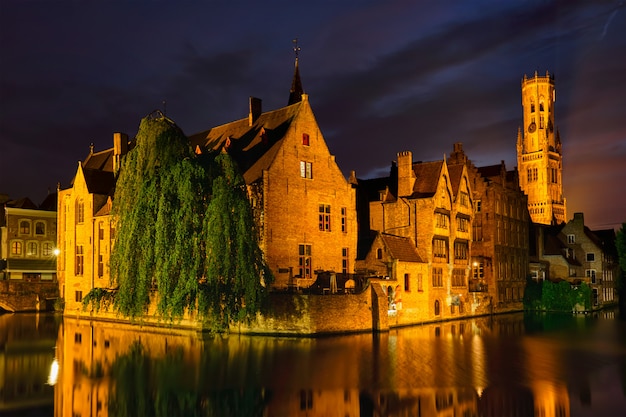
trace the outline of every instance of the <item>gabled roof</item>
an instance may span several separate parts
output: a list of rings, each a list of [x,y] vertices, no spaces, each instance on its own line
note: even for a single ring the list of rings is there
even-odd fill
[[[39,207],[41,210],[50,211],[57,211],[57,197],[58,197],[56,192],[52,193],[49,193]]]
[[[109,195],[113,195],[115,184],[115,177],[113,172],[87,168],[83,168],[83,173],[88,191],[92,194]]]
[[[18,199],[9,201],[6,204],[7,207],[19,208],[24,209],[35,209],[39,208],[28,198],[26,197]]]
[[[500,164],[496,164],[498,165],[491,165],[487,166],[479,167],[477,169],[481,176],[485,178],[495,177],[501,175],[502,165]]]
[[[83,163],[83,168],[104,171],[109,172],[113,172],[113,148],[97,152],[91,152],[87,157]]]
[[[450,177],[451,185],[453,190],[453,194],[456,196],[458,194],[459,188],[461,181],[464,165],[457,164],[455,165],[448,166],[448,170]]]
[[[422,262],[422,261],[411,239],[403,237],[382,233],[381,232],[380,237],[389,253],[392,259],[396,259],[400,261],[409,262]]]
[[[416,177],[412,197],[432,197],[436,193],[443,165],[443,161],[434,161],[430,162],[413,163],[413,170]]]
[[[248,118],[237,120],[190,136],[190,142],[193,148],[197,146],[204,147],[214,150],[218,150],[224,147],[229,139],[228,152],[238,164],[244,175],[245,182],[249,184],[261,178],[263,170],[268,169],[279,150],[289,128],[306,101],[302,101],[277,110],[261,113],[251,126]]]

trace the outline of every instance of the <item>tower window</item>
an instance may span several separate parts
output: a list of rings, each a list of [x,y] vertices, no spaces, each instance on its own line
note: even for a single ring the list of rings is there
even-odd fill
[[[535,106],[534,102],[531,102],[530,107],[530,112],[533,113],[535,112]]]

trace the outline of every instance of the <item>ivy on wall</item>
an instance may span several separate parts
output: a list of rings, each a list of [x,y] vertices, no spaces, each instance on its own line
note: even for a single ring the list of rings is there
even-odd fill
[[[562,311],[587,311],[591,309],[591,288],[585,282],[577,286],[573,286],[566,281],[561,281],[557,283],[549,281],[544,281],[538,282],[529,278],[527,282],[524,295],[524,309],[531,310]]]
[[[159,114],[142,119],[134,148],[125,156],[116,185],[112,211],[117,231],[110,261],[113,296],[104,297],[103,289],[95,289],[85,297],[84,305],[112,301],[115,310],[130,318],[139,317],[146,313],[151,300],[155,296],[158,316],[169,319],[181,318],[186,311],[197,312],[210,328],[225,329],[231,321],[244,320],[254,316],[263,303],[273,278],[259,247],[258,234],[242,176],[229,154],[214,152],[196,155],[192,150],[188,139],[173,121]]]

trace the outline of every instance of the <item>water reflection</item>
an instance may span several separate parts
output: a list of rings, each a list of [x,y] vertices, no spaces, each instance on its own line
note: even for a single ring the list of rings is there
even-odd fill
[[[626,330],[624,322],[600,316],[528,316],[515,314],[405,328],[377,335],[366,334],[319,338],[279,338],[244,336],[209,336],[194,332],[133,326],[64,318],[61,328],[52,316],[9,324],[11,319],[1,323],[4,349],[2,393],[4,404],[36,399],[40,390],[49,404],[52,399],[51,387],[45,384],[54,365],[58,363],[58,373],[54,390],[54,415],[59,416],[358,416],[484,416],[527,415],[544,416],[617,415],[626,408]],[[54,337],[43,333],[58,329],[55,352]]]

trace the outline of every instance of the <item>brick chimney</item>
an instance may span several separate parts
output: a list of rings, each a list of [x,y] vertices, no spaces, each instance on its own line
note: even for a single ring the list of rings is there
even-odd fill
[[[121,157],[128,152],[128,135],[123,133],[117,132],[113,134],[113,147],[114,151],[113,156],[113,171],[116,175],[121,166]]]
[[[262,100],[258,98],[250,96],[249,101],[249,126],[253,125],[262,113]]]
[[[398,197],[407,196],[412,194],[415,182],[415,174],[412,167],[413,163],[411,151],[405,151],[397,153],[398,191]]]

